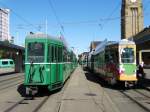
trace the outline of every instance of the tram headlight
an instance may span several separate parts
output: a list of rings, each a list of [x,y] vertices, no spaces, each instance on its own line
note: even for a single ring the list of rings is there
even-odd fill
[[[136,75],[137,74],[137,70],[134,70],[134,74]]]
[[[121,75],[125,72],[125,68],[123,68],[123,65],[121,65],[119,71],[120,76]]]

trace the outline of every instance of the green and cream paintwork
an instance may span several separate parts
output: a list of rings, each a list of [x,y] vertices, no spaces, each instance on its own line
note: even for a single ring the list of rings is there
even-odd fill
[[[25,76],[24,85],[27,87],[37,87],[41,86],[41,87],[45,86],[46,87],[51,91],[62,87],[65,81],[70,75],[76,67],[76,59],[72,51],[69,51],[62,40],[43,34],[31,34],[26,37],[25,44]],[[38,62],[34,61],[29,62],[29,53],[28,48],[29,50],[29,44],[33,44],[31,43],[42,43],[44,50],[44,57],[42,62]],[[69,58],[71,60],[64,60],[65,58]],[[66,52],[66,54],[63,53]],[[35,57],[36,59],[36,56]],[[74,58],[71,58],[72,57]]]

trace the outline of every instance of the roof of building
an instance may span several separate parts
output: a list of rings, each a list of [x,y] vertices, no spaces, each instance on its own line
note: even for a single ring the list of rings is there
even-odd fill
[[[97,47],[102,41],[92,41],[90,45],[90,51],[91,51]]]
[[[147,41],[150,41],[150,26],[145,28],[143,30],[137,34],[132,38],[129,39],[133,39],[137,45],[138,44],[143,43]]]
[[[4,42],[2,41],[0,41],[0,46],[14,49],[19,50],[25,50],[25,48],[24,47],[13,44]]]

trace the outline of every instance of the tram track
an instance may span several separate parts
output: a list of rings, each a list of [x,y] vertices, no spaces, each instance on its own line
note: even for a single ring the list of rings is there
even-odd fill
[[[0,91],[8,89],[19,84],[23,83],[23,79],[24,81],[23,76],[18,76],[16,77],[15,77],[3,80],[0,81]]]
[[[0,91],[8,89],[15,86],[23,83],[23,79],[22,81],[12,83],[6,86],[2,87],[0,87]]]
[[[22,75],[20,76],[16,76],[14,77],[1,80],[0,79],[0,83],[2,83],[8,81],[13,80],[17,78],[23,78],[25,76]]]
[[[144,89],[142,90],[135,89],[133,90],[140,94],[148,98],[150,98],[150,92],[149,91]],[[149,95],[148,96],[148,94],[149,94]]]
[[[29,107],[30,109],[30,111],[28,109],[28,112],[35,112],[39,112],[39,111],[42,107],[47,101],[49,99],[50,99],[53,94],[52,92],[52,94],[50,93],[49,95],[42,97],[34,96],[36,97],[25,97],[21,99],[9,107],[5,110],[3,111],[6,112],[19,112],[23,111],[26,106],[26,108]],[[62,102],[62,98],[61,98],[64,93],[65,88],[66,88],[66,85],[59,94],[58,97],[58,102],[56,108],[56,112],[59,112],[61,107]],[[22,105],[24,104],[28,104],[24,107]],[[37,104],[36,106],[33,104]],[[39,101],[40,98],[40,103]],[[36,103],[39,102],[38,104]],[[37,100],[38,98],[38,102]],[[68,81],[67,82],[68,84]]]
[[[125,90],[127,91],[122,90],[118,91],[121,93],[126,97],[128,98],[139,106],[145,110],[145,111],[150,112],[150,97],[144,93],[136,89],[137,90]]]
[[[102,78],[95,76],[94,76],[97,81],[98,79],[98,82],[106,93],[107,93],[110,99],[116,107],[120,110],[122,110],[122,105],[125,105],[129,108],[124,110],[133,111],[133,107],[132,106],[137,107],[138,105],[138,108],[137,110],[139,111],[138,109],[139,109],[143,112],[150,112],[150,93],[149,89],[148,89],[145,87],[141,85],[137,87],[139,88],[122,89],[121,87],[117,86],[112,87],[105,82]],[[89,73],[89,74],[93,75],[90,73]],[[130,105],[131,104],[131,107]]]
[[[38,111],[46,102],[49,98],[51,96],[47,96],[35,109],[31,112],[38,112]]]
[[[63,101],[62,97],[64,93],[64,92],[68,85],[70,81],[70,79],[68,80],[67,80],[65,84],[64,85],[64,86],[60,92],[59,90],[48,93],[48,90],[46,94],[46,91],[45,93],[40,93],[32,97],[24,97],[19,100],[14,103],[14,102],[15,101],[11,102],[15,104],[11,105],[10,104],[8,108],[7,106],[5,110],[3,111],[5,112],[22,112],[26,111],[31,112],[39,112],[43,106],[44,106],[48,99],[49,101],[52,97],[53,100],[53,97],[56,97],[57,102],[56,106],[54,110],[56,111],[54,112],[59,112]],[[71,78],[71,76],[69,77]],[[57,94],[56,92],[57,92],[58,92]],[[55,96],[55,92],[56,94]],[[43,95],[44,94],[44,97]]]
[[[4,112],[9,112],[13,109],[18,105],[24,101],[26,99],[24,98],[23,98],[17,102],[13,105],[6,109]]]
[[[5,110],[3,111],[6,112],[13,112],[14,110],[14,112],[18,111],[19,112],[23,111],[24,108],[19,108],[23,105],[21,104],[36,104],[37,103],[37,99],[39,98],[36,97],[27,97],[23,98],[18,101],[11,106]],[[29,109],[33,111],[30,112],[38,112],[38,111],[45,103],[49,98],[51,96],[44,96],[46,97],[39,99],[42,101],[39,102],[38,100],[39,103],[35,106],[31,106],[34,107]]]
[[[142,88],[150,92],[150,88],[143,86],[145,85],[140,85]]]

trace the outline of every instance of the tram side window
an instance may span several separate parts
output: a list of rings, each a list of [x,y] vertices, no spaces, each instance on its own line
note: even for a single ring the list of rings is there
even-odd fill
[[[58,50],[56,45],[55,47],[55,62],[59,61],[58,60]]]
[[[67,57],[67,62],[68,62],[72,61],[70,59],[70,54],[68,54]]]
[[[61,54],[60,57],[62,63],[63,60],[63,48],[61,46]]]
[[[58,62],[61,62],[60,57],[61,53],[60,52],[60,47],[58,47]]]
[[[54,62],[54,46],[51,46],[51,50],[52,48],[51,53],[51,61]]]
[[[110,63],[112,59],[112,57],[110,51],[106,51],[105,56],[105,61],[106,63]]]
[[[106,63],[116,63],[116,58],[113,51],[111,52],[113,53],[107,52],[105,55],[105,59]]]
[[[63,54],[63,61],[66,62],[67,62],[67,52],[65,48],[64,47]]]
[[[58,62],[61,62],[62,60],[62,48],[60,47],[58,47]]]
[[[113,51],[110,55],[110,60],[112,63],[116,63],[116,57],[114,52]]]
[[[105,58],[106,63],[110,62],[109,61],[109,55],[107,54],[106,53]]]
[[[119,63],[119,52],[117,51],[116,50],[115,55],[116,63]]]
[[[48,49],[48,55],[47,59],[48,57],[48,62],[51,62],[51,55],[52,55],[50,51],[51,51],[51,46],[49,44]]]

